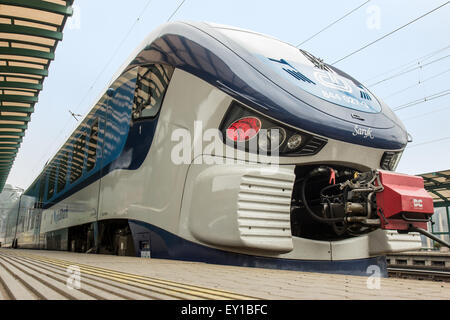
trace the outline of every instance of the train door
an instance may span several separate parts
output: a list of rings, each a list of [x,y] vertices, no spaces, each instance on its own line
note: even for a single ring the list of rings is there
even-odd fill
[[[104,128],[102,122],[106,108],[107,96],[105,95],[99,101],[93,111],[86,118],[84,122],[77,130],[76,134],[72,140],[73,147],[71,152],[62,154],[60,168],[61,178],[57,180],[57,186],[62,190],[66,189],[66,185],[70,188],[75,191],[71,196],[64,200],[56,208],[57,216],[62,224],[69,225],[67,236],[67,250],[77,252],[92,252],[96,247],[94,232],[97,226],[99,194],[100,179],[102,170],[101,163],[101,153],[103,146],[103,137],[101,133]]]
[[[132,112],[132,119],[130,125],[130,139],[141,142],[140,147],[134,149],[135,168],[144,161],[148,153],[154,137],[164,96],[174,71],[173,67],[165,65],[150,65],[139,67],[138,72]],[[130,226],[133,232],[133,237],[136,255],[143,258],[151,258],[152,250],[156,250],[161,246],[156,235],[151,233],[147,228],[144,228],[134,221],[130,221]],[[135,201],[139,203],[143,203],[142,198],[144,198],[146,193],[153,191],[145,189],[143,182],[138,192],[143,194],[141,199],[136,197]],[[146,179],[144,175],[142,179]]]
[[[134,251],[128,226],[128,221],[116,212],[121,209],[118,207],[111,210],[111,203],[118,199],[124,200],[120,192],[110,189],[115,187],[111,182],[111,177],[118,169],[127,168],[127,161],[130,157],[130,155],[124,157],[122,153],[128,134],[137,73],[137,67],[123,73],[111,86],[105,95],[101,116],[99,120],[99,163],[100,169],[98,191],[98,201],[97,220],[94,231],[95,235],[96,248],[98,253],[117,254],[126,254],[130,248]],[[110,193],[116,194],[111,198]],[[130,240],[126,241],[129,236]]]
[[[136,67],[126,72],[115,82],[110,94],[108,108],[104,155],[104,161],[100,192],[99,222],[114,219],[127,219],[131,220],[137,218],[130,211],[130,207],[139,206],[143,198],[147,197],[150,190],[143,188],[145,173],[136,174],[147,156],[155,134],[161,103],[173,71],[173,67],[158,65]],[[127,234],[127,238],[132,235],[128,224],[116,230],[115,234]],[[148,251],[150,244],[149,239],[143,242],[144,251]],[[136,249],[136,255],[140,255],[140,245]],[[126,242],[136,247],[136,243],[132,241]],[[102,233],[101,226],[98,233]]]

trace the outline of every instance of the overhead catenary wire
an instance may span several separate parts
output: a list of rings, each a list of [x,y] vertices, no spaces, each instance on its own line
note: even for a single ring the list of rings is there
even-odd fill
[[[409,62],[383,72],[372,77],[364,81],[364,82],[368,82],[395,71],[407,68],[409,68],[427,60],[436,55],[450,48],[450,45],[448,45],[444,47],[439,49],[420,57],[410,61]]]
[[[450,136],[449,136],[441,138],[432,140],[431,140],[416,144],[408,145],[407,144],[407,148],[412,148],[424,145],[428,145],[429,144],[446,140],[450,139]]]
[[[183,4],[184,4],[186,0],[183,0],[175,10],[170,16],[167,20],[168,23],[178,11]]]
[[[446,70],[434,75],[422,80],[420,80],[412,85],[409,86],[400,90],[394,92],[384,98],[385,99],[386,99],[390,98],[399,94],[415,87],[424,83],[428,81],[436,78],[440,76],[449,72],[450,72],[450,68],[448,69],[446,69]]]
[[[311,40],[317,36],[321,33],[328,29],[348,16],[362,7],[372,0],[368,0],[366,1],[350,11],[343,16],[338,19],[325,27],[311,36],[306,39],[300,43],[296,46],[297,48],[302,45]]]
[[[404,122],[418,118],[421,118],[431,114],[435,114],[446,110],[450,109],[450,106],[446,106],[446,107],[431,111],[417,115],[410,117],[402,119],[403,123]]]
[[[425,64],[419,64],[416,66],[400,72],[388,77],[371,84],[368,85],[368,87],[372,87],[382,83],[384,82],[400,76],[406,74],[415,70],[420,69],[435,63],[443,60],[449,57],[450,57],[450,55],[446,55],[446,56],[438,58],[432,61]]]
[[[396,111],[408,108],[419,104],[433,100],[450,94],[450,89],[448,89],[443,91],[442,91],[426,97],[412,101],[402,105],[393,108],[394,111]]]
[[[450,1],[447,1],[439,6],[407,23],[386,34],[379,38],[371,42],[356,50],[337,60],[330,65],[334,65],[348,58],[374,44],[384,39],[397,32],[410,25],[419,20],[440,9],[450,3]]]

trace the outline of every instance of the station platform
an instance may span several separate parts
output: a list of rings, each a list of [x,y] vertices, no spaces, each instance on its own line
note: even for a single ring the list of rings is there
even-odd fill
[[[417,299],[450,300],[450,283],[430,281],[389,278],[381,278],[377,288],[368,288],[368,277],[303,272],[226,266],[192,262],[64,252],[1,248],[0,253],[0,299],[61,300],[123,299],[140,300],[144,299],[241,300],[267,299],[274,300],[332,300]],[[74,278],[79,270],[79,288]]]

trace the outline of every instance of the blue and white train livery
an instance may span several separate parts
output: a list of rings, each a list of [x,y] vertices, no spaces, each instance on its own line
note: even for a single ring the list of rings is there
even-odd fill
[[[407,132],[394,113],[362,84],[345,73],[302,50],[268,36],[231,27],[204,23],[179,22],[166,24],[153,31],[127,62],[86,117],[22,196],[16,210],[12,210],[8,216],[5,246],[103,253],[248,266],[337,273],[365,274],[369,265],[378,265],[386,275],[384,253],[419,248],[421,243],[419,235],[382,228],[376,198],[383,189],[379,173],[393,171],[407,143]],[[252,159],[251,143],[256,144],[256,151],[271,148],[266,159],[276,158],[276,164]],[[205,138],[199,131],[215,130],[221,139]],[[244,155],[244,161],[228,161],[237,159],[239,151]],[[189,134],[190,140],[185,139],[180,132]]]

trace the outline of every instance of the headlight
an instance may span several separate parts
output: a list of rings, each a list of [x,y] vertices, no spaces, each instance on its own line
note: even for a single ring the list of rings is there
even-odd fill
[[[252,139],[257,135],[261,128],[261,122],[258,118],[254,117],[245,117],[240,119],[239,119],[234,122],[230,124],[226,131],[227,137],[229,140],[237,142],[244,142]]]
[[[274,127],[268,129],[261,132],[260,131],[258,142],[259,148],[263,150],[264,151],[273,151],[278,150],[278,149],[284,142],[286,136],[286,132],[283,128],[279,127]]]
[[[302,140],[302,136],[297,134],[293,134],[288,140],[287,145],[288,149],[293,150],[297,149],[301,144],[303,139]]]
[[[327,143],[327,139],[315,136],[298,130],[292,129],[253,111],[234,101],[227,112],[221,124],[220,128],[226,144],[232,145],[236,148],[240,149],[244,149],[249,152],[263,152],[268,154],[277,151],[279,155],[290,156],[302,156],[313,155],[319,152]],[[254,136],[258,138],[253,140]]]

